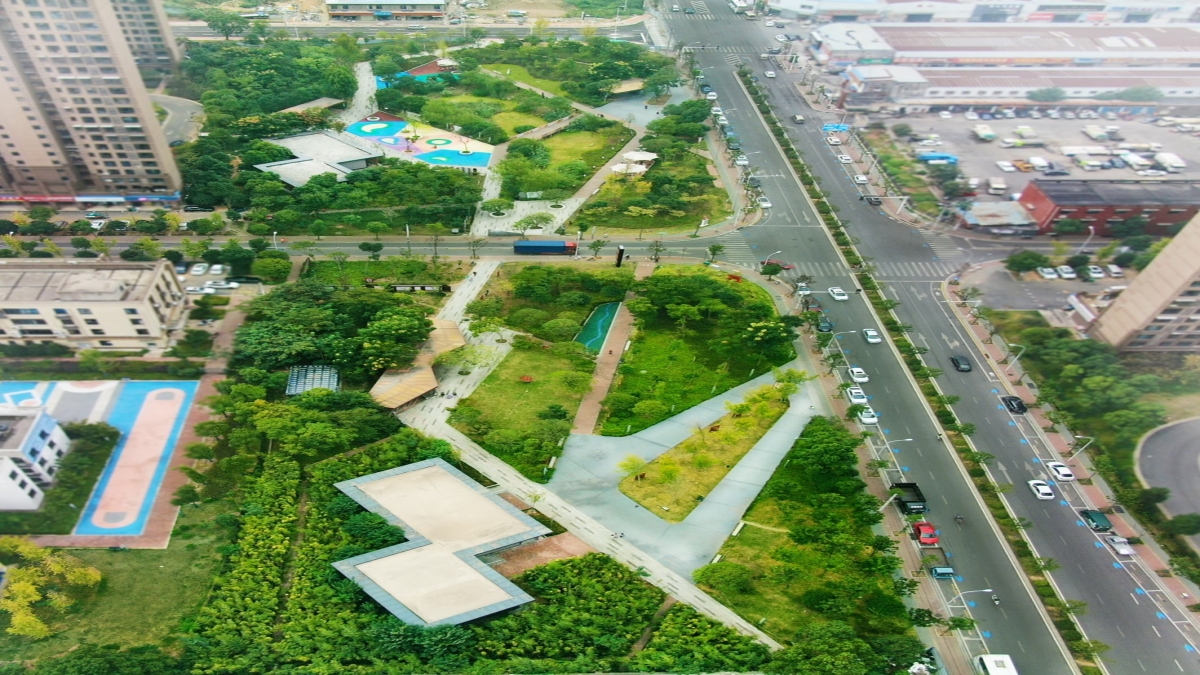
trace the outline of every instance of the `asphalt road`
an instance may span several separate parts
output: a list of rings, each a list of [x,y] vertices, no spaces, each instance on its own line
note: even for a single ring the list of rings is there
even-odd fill
[[[983,366],[972,373],[955,373],[945,361],[953,353],[969,354],[977,365],[985,362],[939,295],[939,281],[967,262],[1004,257],[1015,245],[1011,242],[985,242],[927,233],[898,223],[858,199],[861,192],[850,177],[857,171],[837,162],[837,151],[825,142],[819,125],[839,121],[833,113],[815,113],[803,103],[796,86],[800,76],[777,70],[777,79],[762,78],[781,117],[800,112],[810,120],[789,130],[814,173],[859,242],[860,252],[873,259],[888,294],[903,303],[896,311],[903,322],[913,325],[915,342],[930,347],[930,365],[948,370],[938,381],[946,393],[962,397],[955,408],[959,418],[980,428],[973,438],[979,450],[997,456],[992,466],[997,481],[1016,485],[1006,497],[1014,514],[1030,521],[1029,536],[1039,556],[1055,559],[1063,567],[1051,576],[1066,599],[1086,600],[1089,611],[1078,619],[1087,636],[1112,646],[1103,663],[1108,673],[1200,673],[1200,662],[1177,620],[1184,618],[1156,592],[1155,578],[1133,561],[1120,561],[1081,523],[1076,510],[1088,506],[1073,485],[1056,486],[1060,500],[1036,501],[1024,482],[1045,476],[1040,461],[1052,458],[1039,433],[1020,416],[1009,416],[998,403],[1002,388]],[[941,589],[946,600],[962,591],[992,588],[1003,599],[1000,608],[987,603],[973,610],[990,652],[1011,654],[1022,672],[1050,675],[1074,670],[995,532],[953,453],[937,441],[938,432],[895,353],[885,345],[868,345],[857,334],[838,336],[850,363],[866,368],[873,378],[865,387],[887,439],[916,439],[892,447],[906,477],[921,484],[934,505],[932,517],[961,577],[955,586]],[[748,262],[774,255],[815,277],[814,291],[835,285],[852,290],[854,283],[809,206],[767,130],[736,81],[735,66],[740,60],[761,76],[764,64],[757,58],[781,31],[737,18],[721,3],[706,3],[711,19],[670,13],[667,23],[679,43],[715,44],[717,49],[696,50],[696,58],[742,142],[774,208],[759,225],[722,238]],[[852,295],[849,303],[832,302],[827,294],[821,297],[839,332],[877,326],[865,303]],[[963,527],[952,523],[955,513],[966,516]]]
[[[1200,437],[1200,418],[1176,423],[1158,430],[1144,439],[1137,461],[1139,471],[1148,485],[1170,489],[1170,497],[1163,505],[1169,514],[1176,515],[1200,512],[1200,447],[1195,440]],[[1195,541],[1200,541],[1200,537],[1191,537]]]
[[[192,140],[194,130],[198,132],[199,124],[199,118],[203,113],[203,106],[198,102],[183,98],[158,94],[150,94],[151,99],[168,112],[168,116],[163,123],[163,130],[168,142]]]

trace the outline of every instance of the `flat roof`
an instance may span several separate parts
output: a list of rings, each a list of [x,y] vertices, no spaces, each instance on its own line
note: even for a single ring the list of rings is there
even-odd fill
[[[301,158],[255,165],[254,168],[264,172],[276,173],[280,180],[294,187],[300,187],[305,185],[313,178],[319,175],[330,173],[334,173],[338,182],[344,182],[351,171],[337,164],[332,164],[309,158]]]
[[[859,23],[829,23],[821,26],[813,30],[811,34],[824,46],[833,50],[844,49],[857,49],[867,51],[891,50],[893,46],[878,33],[875,28],[878,24],[867,25]]]
[[[1117,205],[1159,206],[1191,206],[1200,205],[1200,180],[1056,180],[1036,179],[1031,182],[1056,204],[1063,206],[1094,206]]]
[[[291,112],[300,113],[313,108],[317,108],[326,109],[342,103],[343,99],[327,97],[323,97],[314,100],[284,109],[278,112]]]
[[[32,415],[20,415],[10,412],[0,411],[0,425],[5,425],[6,429],[0,430],[0,450],[6,451],[11,450],[19,450],[24,443],[26,437],[30,432],[35,422],[40,416],[40,411]]]
[[[1200,55],[1200,31],[1192,27],[1127,24],[1110,26],[1032,25],[1027,23],[1013,24],[952,24],[948,25],[903,23],[899,24],[873,24],[872,28],[879,37],[898,52],[1005,52],[1025,57],[1051,53],[1131,55],[1146,58],[1165,56],[1172,52]]]
[[[1200,73],[1194,69],[1180,68],[1147,69],[1113,68],[1031,68],[1009,69],[985,68],[957,68],[918,68],[919,73],[929,82],[931,87],[961,87],[1031,89],[1054,87],[1067,88],[1093,88],[1104,91],[1140,86],[1151,86],[1161,88],[1187,88],[1200,89]],[[1125,105],[1130,103],[1113,101]]]
[[[0,262],[0,303],[36,302],[139,302],[146,297],[155,280],[160,276],[162,267],[169,264],[165,261],[140,262],[34,259],[6,259]],[[8,308],[20,308],[9,303]]]
[[[338,391],[340,379],[337,369],[331,366],[321,365],[303,365],[290,367],[285,395],[292,396],[314,389],[320,388]]]
[[[328,163],[338,163],[376,158],[382,156],[379,152],[363,149],[352,135],[321,131],[274,139],[269,139],[270,143],[284,147],[300,158],[309,158]]]
[[[1015,227],[1035,225],[1035,221],[1031,218],[1023,206],[1016,202],[1006,201],[1004,202],[976,202],[969,210],[961,212],[963,220],[974,226],[987,227]]]
[[[850,70],[859,78],[865,80],[880,79],[903,83],[924,83],[928,81],[919,70],[909,66],[883,65],[860,65],[851,67]]]
[[[477,559],[480,555],[550,534],[549,530],[441,459],[432,459],[337,483],[336,487],[362,505],[405,531],[408,542],[333,563],[340,572],[352,579],[387,610],[406,623],[427,626],[462,623],[532,601],[532,597]]]

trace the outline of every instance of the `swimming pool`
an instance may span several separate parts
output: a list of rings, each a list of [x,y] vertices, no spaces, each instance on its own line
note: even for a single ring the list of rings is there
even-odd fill
[[[620,304],[619,301],[598,305],[588,318],[579,334],[575,339],[593,352],[599,352],[603,345]]]

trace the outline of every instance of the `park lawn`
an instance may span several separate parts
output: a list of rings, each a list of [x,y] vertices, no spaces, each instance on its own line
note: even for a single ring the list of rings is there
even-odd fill
[[[522,66],[506,64],[481,64],[482,68],[493,71],[512,80],[530,85],[558,96],[567,96],[559,82],[538,78],[532,75]]]
[[[515,102],[501,99],[464,94],[441,97],[441,99],[450,102],[473,103],[487,103],[497,105],[505,110],[509,110],[515,106]]]
[[[583,159],[585,154],[605,148],[607,137],[596,132],[588,131],[559,132],[543,140],[543,142],[549,149],[551,154],[551,165],[556,165]]]
[[[104,549],[76,549],[69,553],[102,571],[103,579],[95,595],[81,600],[55,628],[60,631],[49,638],[35,642],[0,632],[0,661],[37,659],[65,653],[84,642],[101,645],[116,644],[126,647],[168,642],[172,635],[180,633],[205,600],[222,560],[215,548],[230,542],[232,532],[214,521],[219,514],[236,512],[236,505],[222,501],[183,508],[168,548],[115,551]],[[8,614],[0,614],[0,631],[8,626]]]
[[[315,261],[308,265],[302,277],[330,284],[359,286],[368,278],[374,278],[378,284],[452,284],[462,280],[469,271],[462,261],[442,261],[433,267],[424,256],[407,257],[397,256],[391,259],[377,261],[351,260],[340,263],[333,261]]]
[[[548,123],[545,120],[537,116],[509,110],[495,115],[490,120],[512,135],[516,134],[515,128],[519,126],[527,126],[540,127]]]
[[[655,514],[670,522],[679,522],[685,519],[787,410],[787,403],[775,397],[755,405],[751,413],[735,418],[732,413],[725,415],[706,430],[697,429],[690,438],[647,464],[641,471],[645,478],[637,481],[638,475],[627,476],[620,484],[621,491]]]

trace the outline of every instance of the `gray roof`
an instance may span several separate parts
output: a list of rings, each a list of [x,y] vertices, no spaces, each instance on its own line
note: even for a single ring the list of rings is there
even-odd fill
[[[322,388],[337,391],[339,387],[339,372],[331,366],[317,365],[293,366],[289,371],[286,395],[290,396],[299,394],[314,389]]]
[[[1061,206],[1101,206],[1114,205],[1159,206],[1200,206],[1200,181],[1192,180],[1051,180],[1037,179],[1031,182],[1057,204]]]

